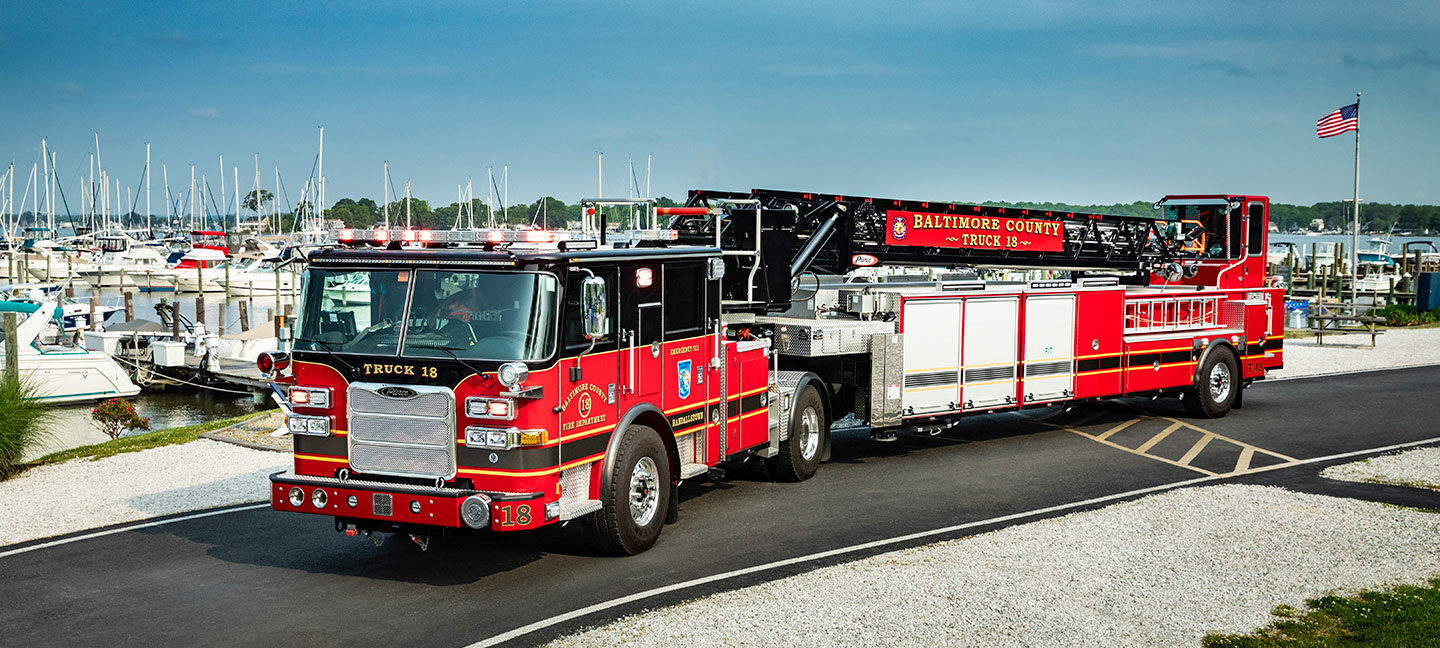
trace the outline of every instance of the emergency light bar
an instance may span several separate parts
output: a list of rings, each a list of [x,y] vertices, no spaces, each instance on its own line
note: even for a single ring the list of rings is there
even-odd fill
[[[513,247],[554,247],[558,249],[592,249],[598,246],[593,238],[578,232],[563,230],[519,230],[496,228],[437,230],[391,229],[382,228],[362,229],[345,228],[334,231],[335,238],[342,244],[355,246],[368,245],[385,246],[393,241],[412,246],[444,246],[454,244],[492,244]],[[668,229],[616,231],[610,235],[619,240],[644,241],[674,241],[678,235],[676,231]]]

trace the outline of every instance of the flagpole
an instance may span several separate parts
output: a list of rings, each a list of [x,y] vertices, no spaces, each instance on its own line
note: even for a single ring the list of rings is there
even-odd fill
[[[1359,105],[1361,93],[1357,91],[1356,110],[1354,191],[1351,256],[1351,301],[1352,307],[1357,303],[1358,265],[1359,200],[1358,195],[1359,165]]]

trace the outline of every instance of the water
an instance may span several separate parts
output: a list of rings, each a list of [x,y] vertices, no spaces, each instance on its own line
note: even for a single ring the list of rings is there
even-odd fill
[[[229,418],[274,407],[268,400],[259,405],[254,404],[251,396],[188,388],[171,388],[164,391],[146,391],[134,399],[139,416],[151,418],[151,430],[158,430]],[[109,440],[93,423],[89,413],[96,403],[61,406],[56,421],[50,426],[51,438],[27,454],[25,460],[31,460],[52,452]],[[267,308],[281,314],[285,305],[292,303],[289,295],[256,296],[252,298],[230,297],[223,293],[205,293],[208,329],[214,329],[220,316],[225,317],[227,334],[240,332],[240,302],[249,301],[248,309],[252,327],[266,326]],[[129,287],[133,295],[135,319],[160,322],[154,306],[163,299],[171,303],[179,300],[182,315],[195,322],[196,293],[157,292],[147,293]],[[123,294],[119,288],[107,288],[99,291],[101,305],[123,306]],[[86,302],[96,290],[82,282],[75,282],[75,299]],[[107,322],[111,324],[125,321],[123,312],[116,312]]]
[[[1350,234],[1303,235],[1291,234],[1281,234],[1272,232],[1269,237],[1270,243],[1287,242],[1296,244],[1307,257],[1310,253],[1310,246],[1314,243],[1342,243],[1347,247],[1347,256],[1349,248],[1352,244],[1352,238]],[[1390,241],[1389,253],[1396,256],[1400,255],[1405,243],[1416,241],[1431,241],[1440,247],[1440,235],[1434,236],[1396,236],[1392,237],[1376,234],[1367,234],[1361,233],[1358,240],[1360,250],[1365,251],[1369,249],[1369,239],[1384,239]],[[1411,250],[1412,255],[1416,247],[1412,246]],[[1422,251],[1430,251],[1427,246]]]
[[[166,429],[233,417],[274,407],[268,401],[257,406],[249,395],[234,395],[202,390],[172,390],[163,392],[145,392],[133,399],[139,416],[149,417],[152,430]],[[24,460],[32,460],[59,450],[102,442],[109,439],[95,425],[90,414],[96,403],[57,406],[57,416],[49,427],[50,437],[28,453]]]

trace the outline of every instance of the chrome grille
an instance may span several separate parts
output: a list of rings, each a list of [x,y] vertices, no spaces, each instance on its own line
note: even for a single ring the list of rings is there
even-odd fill
[[[422,444],[440,446],[450,442],[452,435],[459,437],[445,419],[435,418],[407,417],[372,414],[358,414],[351,422],[350,433],[360,439],[373,442]]]
[[[347,392],[349,423],[348,441],[351,467],[361,473],[424,478],[452,478],[456,472],[455,445],[455,408],[453,391],[443,387],[416,385],[404,386],[416,394],[411,398],[393,398],[382,395],[380,391],[389,385],[377,383],[353,383]]]
[[[1025,373],[1027,377],[1065,374],[1070,373],[1071,367],[1071,362],[1067,360],[1055,361],[1027,363]]]

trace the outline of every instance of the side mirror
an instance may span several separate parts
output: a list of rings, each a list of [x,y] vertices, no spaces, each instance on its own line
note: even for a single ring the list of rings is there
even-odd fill
[[[609,334],[608,319],[606,309],[607,300],[606,295],[606,284],[602,278],[591,276],[583,280],[581,286],[581,299],[584,323],[584,331],[587,337],[594,339],[601,338]]]

